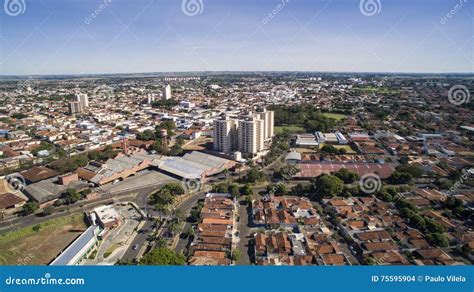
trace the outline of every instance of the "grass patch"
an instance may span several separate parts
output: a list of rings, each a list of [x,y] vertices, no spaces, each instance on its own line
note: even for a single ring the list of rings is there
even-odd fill
[[[118,244],[114,243],[104,252],[103,257],[106,258],[108,257],[119,247]]]
[[[346,116],[342,114],[332,113],[323,113],[324,114],[321,114],[327,118],[331,118],[336,120],[339,121],[343,120],[345,117]]]
[[[345,149],[347,154],[354,154],[356,153],[350,146],[346,145],[332,145],[337,149]]]
[[[47,264],[56,256],[86,229],[86,225],[84,222],[84,214],[76,214],[68,216],[49,220],[36,225],[9,232],[0,236],[0,265],[42,265]]]
[[[274,128],[275,134],[281,134],[286,130],[290,132],[291,133],[305,133],[306,131],[304,128],[304,127],[297,125],[286,125],[284,126],[275,126]]]

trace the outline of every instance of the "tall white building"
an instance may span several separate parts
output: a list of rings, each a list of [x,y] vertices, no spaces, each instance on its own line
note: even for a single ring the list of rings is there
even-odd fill
[[[69,113],[72,115],[76,114],[81,112],[81,106],[80,102],[76,101],[71,101],[73,102],[69,102]]]
[[[238,128],[238,150],[243,153],[252,154],[256,154],[264,149],[265,131],[265,121],[256,116],[249,116],[239,121]]]
[[[274,112],[263,109],[256,113],[250,113],[238,119],[226,117],[220,118],[214,121],[214,149],[221,152],[230,153],[234,151],[239,151],[246,154],[256,154],[265,149],[265,141],[272,138],[274,131]]]
[[[81,109],[84,109],[89,107],[89,102],[88,95],[86,94],[76,94],[76,101],[79,102]]]
[[[167,85],[163,88],[162,95],[162,100],[168,100],[172,98],[171,90],[171,86],[169,84]]]
[[[259,110],[258,110],[256,114],[260,119],[264,120],[265,124],[264,129],[264,138],[265,140],[270,139],[274,136],[274,112],[272,111],[268,111],[264,108]]]
[[[214,124],[213,134],[214,140],[214,149],[217,151],[229,153],[237,149],[238,145],[238,134],[237,130],[238,124],[238,120],[227,117],[222,117],[222,118],[215,120],[213,124]]]

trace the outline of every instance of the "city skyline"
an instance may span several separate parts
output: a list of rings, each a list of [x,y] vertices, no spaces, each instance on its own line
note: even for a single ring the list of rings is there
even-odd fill
[[[224,3],[209,0],[199,1],[134,1],[133,5],[122,0],[87,1],[63,3],[52,0],[35,2],[27,1],[18,15],[14,15],[4,7],[1,18],[0,45],[0,75],[38,75],[115,74],[159,72],[243,71],[365,72],[408,73],[471,73],[473,66],[472,37],[472,2],[456,1],[419,1],[353,1],[350,5],[337,0],[319,1],[290,0],[276,1],[231,1]],[[379,3],[373,12],[362,6],[363,2]],[[185,6],[185,2],[194,2],[198,4],[196,12]]]

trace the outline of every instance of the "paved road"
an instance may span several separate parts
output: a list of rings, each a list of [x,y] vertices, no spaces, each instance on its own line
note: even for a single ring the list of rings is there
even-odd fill
[[[114,202],[118,200],[122,201],[129,200],[136,203],[140,209],[152,215],[156,215],[152,207],[148,203],[147,199],[149,194],[161,188],[167,182],[163,182],[152,185],[147,185],[143,187],[138,187],[130,189],[125,189],[112,192],[113,193],[102,192],[100,198],[89,201],[80,201],[70,205],[65,205],[55,208],[53,214],[46,216],[41,216],[41,214],[32,214],[27,216],[19,217],[4,221],[0,223],[0,233],[4,233],[13,230],[38,224],[42,222],[80,212],[105,204]]]
[[[238,243],[237,249],[240,251],[241,255],[239,259],[236,263],[236,265],[251,265],[250,259],[249,252],[250,245],[249,244],[251,237],[249,224],[249,220],[248,205],[241,200],[239,203],[239,216],[240,220],[238,223],[238,228],[240,240]]]
[[[148,237],[152,232],[153,231],[154,219],[148,219],[142,228],[139,232],[135,237],[133,241],[124,254],[121,259],[123,261],[129,261],[134,260],[138,256],[141,249],[147,242]],[[133,250],[133,246],[134,246],[136,245],[139,247],[135,250]]]
[[[145,245],[149,245],[148,239],[153,232],[153,228],[152,227],[155,222],[153,218],[152,220],[148,220],[140,231],[136,236],[129,248],[120,260],[125,261],[130,261],[136,259],[139,254],[141,248]],[[204,197],[206,192],[201,192],[197,194],[189,197],[179,204],[175,209],[180,209],[184,211],[186,215],[188,215],[193,206],[197,205],[198,200]],[[142,203],[147,201],[146,197],[140,196],[136,200]],[[148,214],[155,212],[150,205],[147,210],[148,210]],[[165,225],[158,236],[166,232],[166,226]],[[185,246],[186,244],[181,242],[182,240],[181,238],[178,243],[178,246]],[[132,250],[134,245],[138,246],[138,250]]]

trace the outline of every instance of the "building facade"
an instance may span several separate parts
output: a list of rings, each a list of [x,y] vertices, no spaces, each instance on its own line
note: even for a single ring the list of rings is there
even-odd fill
[[[167,85],[163,88],[162,96],[162,100],[168,100],[172,98],[171,87],[169,84]]]
[[[238,118],[222,117],[214,121],[214,128],[213,132],[214,142],[214,149],[221,152],[230,153],[235,151],[239,151],[245,154],[255,155],[265,149],[265,142],[273,137],[274,133],[274,112],[264,109],[254,113],[250,112],[247,114]]]

